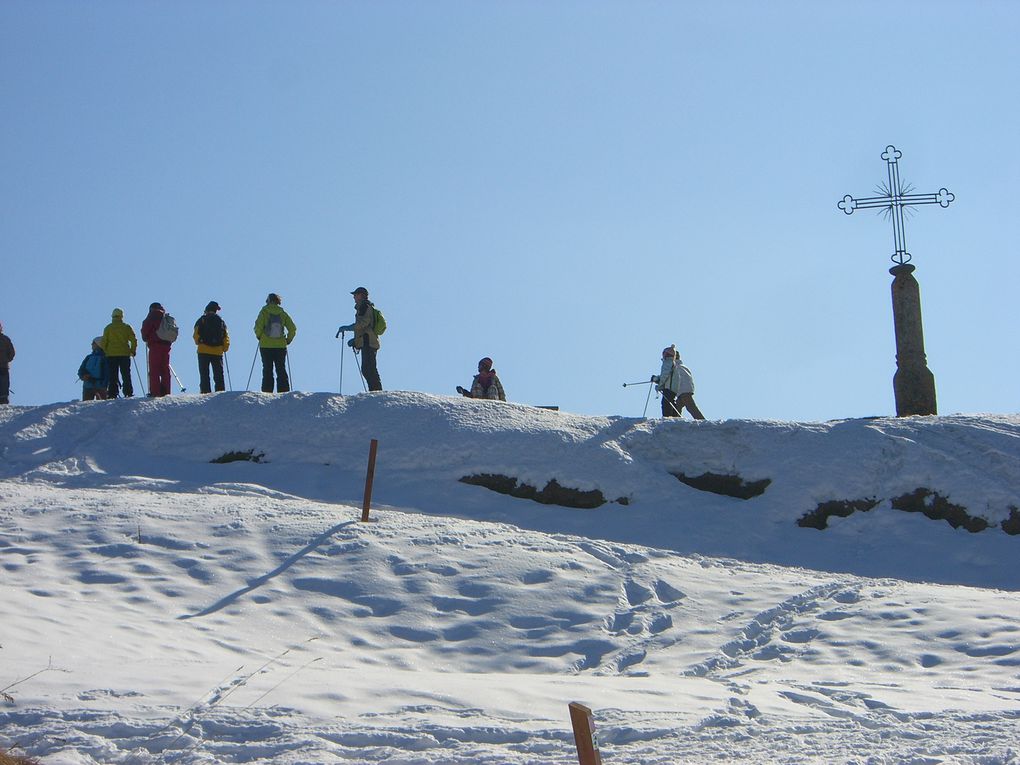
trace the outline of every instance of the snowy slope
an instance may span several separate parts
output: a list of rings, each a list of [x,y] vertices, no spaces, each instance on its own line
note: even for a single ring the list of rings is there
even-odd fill
[[[576,763],[566,704],[576,700],[594,708],[604,762],[925,762],[1020,763],[1020,539],[1001,530],[1020,501],[1020,416],[982,416],[797,423],[737,421],[687,422],[591,417],[412,393],[271,396],[248,393],[0,410],[0,672],[0,746],[18,745],[49,763],[261,762]],[[541,488],[551,479],[568,488],[601,491],[609,502],[591,510],[540,504],[458,481],[476,474],[499,474]],[[979,534],[892,507],[894,500],[923,488],[989,523]],[[746,501],[689,487],[674,475],[730,474],[770,484]],[[824,501],[873,498],[874,507],[811,529],[796,522]],[[359,522],[368,441],[379,439],[372,522]],[[226,453],[252,450],[260,462],[210,463]]]

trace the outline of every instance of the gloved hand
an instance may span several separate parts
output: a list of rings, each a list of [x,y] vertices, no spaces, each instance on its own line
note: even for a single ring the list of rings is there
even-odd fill
[[[352,348],[353,348],[355,343],[355,339],[351,337],[351,339],[347,341],[347,345]]]
[[[651,375],[650,382],[657,384],[660,382],[660,377],[655,375]]]

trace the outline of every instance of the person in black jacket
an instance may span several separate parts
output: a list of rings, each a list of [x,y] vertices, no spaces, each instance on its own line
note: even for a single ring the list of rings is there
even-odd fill
[[[9,405],[10,383],[9,365],[15,356],[15,349],[13,343],[9,337],[3,333],[3,326],[0,322],[0,405]]]

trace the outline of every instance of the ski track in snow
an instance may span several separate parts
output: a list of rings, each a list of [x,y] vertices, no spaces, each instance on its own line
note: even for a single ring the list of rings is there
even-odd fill
[[[574,699],[594,708],[604,762],[909,763],[1020,764],[1020,594],[979,583],[1018,582],[1017,540],[994,527],[977,535],[881,507],[819,531],[794,525],[810,500],[912,491],[920,481],[1001,521],[1020,481],[1020,417],[936,418],[827,423],[669,422],[584,417],[412,393],[371,396],[233,394],[4,410],[0,416],[0,688],[45,669],[8,690],[13,702],[0,702],[0,746],[16,744],[48,765],[107,763],[576,763],[566,704]],[[456,480],[472,472],[502,472],[541,487],[547,480],[631,501],[576,511],[498,495]],[[764,496],[747,501],[707,494],[678,483],[668,471],[738,473],[747,480],[773,479]],[[373,521],[360,524],[360,491],[369,437],[381,439]],[[230,450],[264,452],[266,462],[211,465],[208,461]]]

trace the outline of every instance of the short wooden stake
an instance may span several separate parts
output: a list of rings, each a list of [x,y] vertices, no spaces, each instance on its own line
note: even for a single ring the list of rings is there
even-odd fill
[[[577,702],[571,702],[569,706],[570,714],[578,756],[579,765],[602,765],[591,709]]]
[[[361,521],[366,523],[369,519],[369,516],[376,458],[378,443],[377,439],[371,439],[370,446],[368,464]]]

